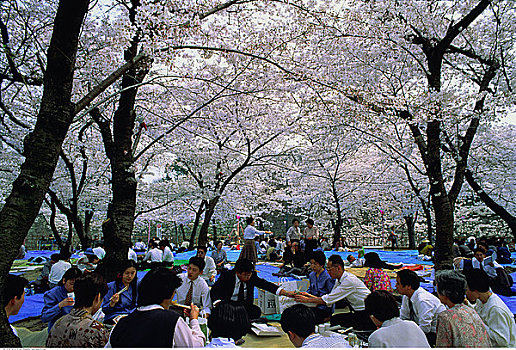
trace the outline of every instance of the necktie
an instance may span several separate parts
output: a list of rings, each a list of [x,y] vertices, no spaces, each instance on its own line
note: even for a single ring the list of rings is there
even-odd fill
[[[238,301],[243,302],[245,298],[244,295],[244,283],[242,282],[240,282],[240,285],[238,295]]]
[[[483,270],[484,270],[483,262],[484,264],[483,260],[482,262],[479,262],[480,269]]]
[[[191,302],[192,304],[193,288],[193,281],[190,281],[190,287],[187,293],[185,300],[185,305],[190,306]]]
[[[409,298],[408,301],[410,313],[410,318],[412,321],[416,321],[415,316],[415,312],[414,310],[412,301]]]

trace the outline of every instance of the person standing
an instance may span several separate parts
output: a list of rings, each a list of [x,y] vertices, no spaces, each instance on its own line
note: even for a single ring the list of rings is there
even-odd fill
[[[302,237],[301,234],[300,227],[299,229],[299,224],[300,224],[298,219],[293,219],[292,222],[292,226],[287,230],[286,237],[286,241],[289,242],[292,240],[296,240],[300,241]]]
[[[257,250],[255,244],[255,237],[261,235],[265,234],[265,232],[256,230],[254,226],[255,222],[254,218],[250,217],[246,219],[247,226],[244,231],[244,241],[245,239],[244,247],[239,256],[239,260],[244,258],[249,260],[255,265],[258,259],[257,254]]]
[[[211,256],[215,263],[217,272],[220,272],[223,268],[224,270],[224,266],[227,262],[227,252],[222,249],[223,245],[221,240],[215,242],[215,247],[216,249],[212,251]]]
[[[319,230],[318,228],[314,226],[314,221],[310,218],[306,220],[307,227],[304,229],[305,243],[305,255],[309,260],[311,256],[313,251],[317,248],[319,236]]]

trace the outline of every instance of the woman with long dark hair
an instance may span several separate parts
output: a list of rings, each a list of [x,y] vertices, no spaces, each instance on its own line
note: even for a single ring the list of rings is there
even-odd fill
[[[136,264],[133,260],[126,260],[123,265],[122,268],[114,281],[108,283],[108,293],[105,295],[102,306],[102,310],[105,315],[104,323],[111,324],[115,323],[114,318],[120,315],[126,315],[132,312],[136,308],[137,296],[137,287]]]

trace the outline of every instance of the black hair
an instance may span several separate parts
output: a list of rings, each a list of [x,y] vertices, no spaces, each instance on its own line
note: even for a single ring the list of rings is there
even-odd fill
[[[407,286],[407,285],[411,286],[413,290],[417,290],[420,286],[420,279],[418,275],[413,271],[406,269],[397,272],[397,276],[398,276],[400,280],[400,284],[403,286]]]
[[[480,252],[484,254],[485,255],[487,253],[485,249],[482,247],[478,246],[474,249],[475,250],[473,251],[475,255],[478,252]]]
[[[252,217],[248,217],[246,220],[246,224],[248,225],[252,225],[251,224],[254,220],[254,218]]]
[[[347,259],[348,263],[350,261],[350,257],[355,257],[353,255],[349,254],[346,259]]]
[[[76,279],[82,276],[82,271],[76,267],[71,267],[66,271],[61,279],[58,284],[59,285],[63,285],[63,280],[66,281],[74,279]]]
[[[123,276],[123,273],[129,268],[135,268],[137,271],[137,263],[132,260],[125,260],[121,265],[121,267],[115,279],[115,283],[117,288],[117,291],[123,289],[124,287],[122,280]],[[136,305],[137,299],[137,292],[138,278],[136,274],[134,278],[131,282],[130,285],[132,288],[132,301],[134,305]]]
[[[324,267],[326,263],[326,258],[325,254],[321,251],[314,251],[311,256],[310,258],[312,259],[320,265]]]
[[[295,217],[292,221],[292,225],[293,224],[296,222],[300,223],[298,222],[300,221],[296,218]]]
[[[368,315],[373,315],[377,319],[382,322],[389,320],[395,317],[400,317],[400,312],[398,306],[394,297],[390,292],[383,290],[376,290],[368,295],[365,300],[365,309]]]
[[[291,332],[297,335],[302,338],[306,338],[310,335],[315,332],[315,324],[316,322],[314,312],[310,308],[305,305],[301,304],[296,304],[291,306],[284,310],[281,316],[280,322],[282,329],[285,333]]]
[[[189,259],[189,263],[187,264],[192,264],[198,267],[200,271],[203,271],[205,267],[205,261],[204,259],[199,257],[194,256]]]
[[[71,253],[68,250],[62,249],[59,254],[59,259],[62,260],[67,260],[71,257]]]
[[[306,224],[309,224],[313,226],[314,224],[314,220],[309,218],[308,220],[307,218],[306,222],[305,220]]]
[[[91,274],[86,274],[76,279],[74,286],[75,301],[74,308],[78,309],[85,307],[89,307],[93,304],[95,297],[100,294],[102,300],[107,293],[108,288],[106,283],[104,277],[97,273],[89,273]]]
[[[15,297],[19,299],[21,298],[25,291],[24,287],[28,284],[28,280],[23,277],[10,274],[8,274],[4,286],[2,293],[3,301],[3,307],[5,308],[11,300]]]
[[[142,279],[138,287],[138,306],[143,306],[155,304],[161,304],[166,299],[170,299],[175,291],[182,283],[180,279],[172,270],[162,267],[157,267],[148,272]]]
[[[270,247],[275,248],[277,247],[277,243],[275,239],[273,238],[271,238],[268,243]]]
[[[245,258],[241,258],[236,261],[234,269],[235,271],[240,273],[245,272],[253,272],[254,270],[254,265],[251,260]]]
[[[471,269],[464,272],[469,290],[481,292],[481,293],[488,292],[490,287],[489,281],[489,277],[485,271],[480,269]]]
[[[51,261],[55,261],[56,262],[60,260],[60,255],[59,253],[55,253],[51,255],[50,258]]]
[[[207,253],[207,247],[205,246],[198,246],[196,247],[197,251],[202,250],[206,253]]]
[[[239,302],[229,300],[219,302],[212,310],[210,317],[208,319],[208,327],[211,331],[212,338],[221,337],[237,340],[245,336],[250,329],[251,323],[248,315],[243,304]]]
[[[342,267],[343,270],[344,268],[344,263],[341,257],[341,256],[334,254],[335,255],[331,255],[328,259],[328,262],[332,262],[332,265],[338,265]]]
[[[159,245],[161,247],[170,247],[168,248],[172,249],[171,245],[168,239],[167,238],[163,238],[165,239],[160,240]]]
[[[365,267],[376,268],[380,269],[383,268],[384,264],[377,253],[375,252],[370,252],[364,255],[365,260],[364,265]]]
[[[220,240],[216,240],[218,241],[215,241],[214,245],[216,248],[218,244],[223,242]]]

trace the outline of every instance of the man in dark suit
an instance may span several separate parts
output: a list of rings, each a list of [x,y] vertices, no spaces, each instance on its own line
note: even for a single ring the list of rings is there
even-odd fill
[[[222,272],[220,276],[211,289],[211,298],[213,302],[220,300],[230,300],[242,302],[251,320],[259,318],[262,312],[260,308],[253,304],[254,298],[254,288],[256,287],[278,295],[294,297],[295,293],[292,291],[287,291],[278,286],[259,277],[254,269],[253,263],[249,260],[244,258],[237,261],[233,270]]]

